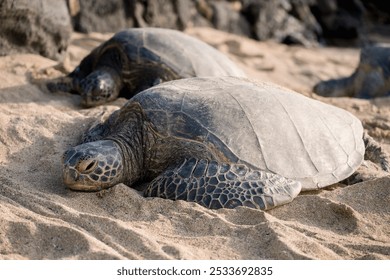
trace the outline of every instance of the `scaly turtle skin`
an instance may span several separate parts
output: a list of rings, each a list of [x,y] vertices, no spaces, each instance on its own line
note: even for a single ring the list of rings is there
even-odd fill
[[[371,98],[389,96],[390,94],[390,47],[374,46],[363,47],[361,52],[359,65],[351,76],[339,79],[332,79],[327,81],[323,81],[317,84],[313,89],[314,92],[322,96],[329,97],[340,97],[344,96],[362,98],[367,99]]]
[[[143,187],[144,195],[193,201],[210,208],[232,208],[240,205],[262,209],[268,209],[290,202],[303,190],[310,190],[324,187],[340,181],[351,175],[363,161],[366,140],[368,156],[381,163],[384,169],[389,170],[388,157],[374,143],[373,139],[364,134],[361,122],[347,111],[314,100],[273,84],[261,83],[234,77],[208,77],[183,79],[165,83],[148,89],[136,95],[123,107],[112,114],[105,122],[95,125],[85,133],[83,143],[66,151],[63,158],[63,175],[65,184],[75,190],[100,190],[122,183],[135,187]]]
[[[197,39],[176,30],[157,28],[133,28],[116,33],[113,37],[96,48],[87,56],[83,59],[78,67],[66,77],[59,78],[46,84],[51,92],[60,91],[72,92],[82,95],[82,105],[88,107],[99,105],[114,100],[119,96],[130,98],[140,91],[163,82],[183,78],[199,76],[232,76],[245,77],[244,73],[228,58],[216,49]]]

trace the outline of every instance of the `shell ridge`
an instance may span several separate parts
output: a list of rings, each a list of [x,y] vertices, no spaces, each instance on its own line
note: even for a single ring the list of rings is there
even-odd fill
[[[321,121],[325,126],[331,135],[332,137],[340,148],[342,149],[344,153],[348,156],[348,154],[346,150],[344,148],[339,142],[334,134],[326,122],[322,117],[321,115],[323,112],[321,106],[319,108],[315,108],[320,111],[322,112],[319,114],[319,118]],[[352,132],[353,132],[352,125],[353,124],[349,124],[349,128],[350,127]],[[356,146],[356,141],[354,133],[351,134],[353,135],[355,142],[355,148]],[[337,114],[336,117],[340,119],[340,118]],[[343,121],[345,121],[344,119]]]
[[[146,39],[146,34],[145,30],[142,30],[141,34],[142,38],[142,40],[143,44],[137,46],[136,50],[137,50],[136,61],[139,65],[141,62],[141,55],[140,57],[141,50],[144,46],[144,43]]]
[[[141,98],[139,98],[141,95],[136,95],[132,98],[130,100],[137,102],[139,102],[141,104],[149,103],[149,102],[154,104],[155,106],[159,108],[159,110],[163,110],[163,109],[158,102],[155,101],[155,98],[152,98],[149,94],[147,95],[145,94],[141,96],[143,97]],[[157,111],[157,109],[155,108],[151,109],[154,111]],[[127,103],[130,104],[130,102]],[[149,110],[150,112],[150,109]]]
[[[304,148],[305,152],[309,158],[312,165],[317,171],[318,173],[319,171],[319,170],[312,158],[312,157],[308,151],[302,136],[294,121],[286,107],[284,106],[283,102],[279,99],[277,95],[272,95],[275,99],[281,106],[286,113],[296,132],[299,137],[300,141],[302,144]]]
[[[358,139],[356,139],[356,137],[354,133],[353,132],[353,136],[355,144],[354,147],[355,145],[355,151],[358,151]],[[354,130],[352,126],[354,124],[350,123],[352,124],[349,124],[351,131],[353,131]],[[348,159],[347,163],[349,167],[353,169],[353,165],[352,167],[350,164]],[[363,153],[363,157],[364,159],[364,155]]]
[[[263,151],[263,147],[262,146],[259,138],[255,131],[254,127],[246,112],[239,101],[228,91],[227,92],[239,106],[244,114],[245,117],[248,121],[257,140],[258,147],[261,154],[264,159],[265,168],[269,170]],[[225,142],[224,144],[226,145]]]
[[[352,133],[353,135],[354,141],[355,143],[354,148],[355,146],[355,151],[359,150],[357,148],[357,143],[356,138],[354,133]],[[348,159],[347,161],[347,165],[351,168],[353,168],[350,164]],[[352,124],[349,124],[349,126],[351,130],[352,132],[353,130]]]
[[[180,113],[186,116],[198,124],[199,126],[207,131],[207,136],[206,134],[205,139],[208,139],[210,134],[211,135],[213,136],[217,139],[223,144],[226,150],[227,150],[233,155],[237,158],[240,159],[240,158],[237,154],[232,151],[228,145],[215,134],[212,132],[211,132],[209,128],[205,126],[195,118],[184,111],[175,111],[172,113]]]
[[[184,71],[183,75],[184,77],[184,73],[187,75],[193,75],[189,72],[195,73],[197,72],[195,68],[194,67],[195,63],[194,61],[194,57],[192,51],[190,53],[187,48],[183,47],[183,45],[181,44],[177,44],[180,49],[180,52],[184,53],[187,58],[189,59],[190,63],[190,70],[189,68],[186,74]],[[177,38],[171,38],[172,42],[173,41],[177,40]],[[191,36],[189,39],[193,39]],[[199,59],[199,57],[196,57],[196,59]],[[195,46],[198,44],[194,44]],[[188,65],[185,66],[188,67]],[[190,41],[191,43],[191,40]]]
[[[180,112],[185,113],[183,112],[184,100],[187,94],[187,92],[185,92],[182,97],[180,109]]]
[[[353,166],[352,167],[349,161],[349,156],[350,154],[348,153],[337,139],[335,135],[328,125],[326,121],[322,118],[323,110],[321,106],[318,107],[320,108],[316,108],[322,113],[318,115],[321,121],[325,126],[329,132],[331,136],[335,141],[337,144],[347,157],[347,161],[344,163],[344,167],[346,165],[353,170],[357,168]],[[353,126],[354,122],[350,122],[352,123],[348,123],[348,126],[355,142],[354,149],[355,147],[355,151],[358,151],[358,146],[357,148],[358,143],[355,135]],[[330,174],[339,181],[341,179],[337,175],[335,170]],[[345,118],[342,118],[337,114],[334,115],[339,119],[344,122],[346,122]],[[347,111],[345,111],[349,114],[353,115]]]

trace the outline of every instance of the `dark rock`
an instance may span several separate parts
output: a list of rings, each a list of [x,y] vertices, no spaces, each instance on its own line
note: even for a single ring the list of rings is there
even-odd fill
[[[249,37],[251,36],[251,28],[247,20],[241,12],[234,9],[229,3],[222,1],[214,2],[212,4],[213,13],[212,11],[212,22],[214,27],[219,30]]]
[[[177,11],[178,15],[181,20],[183,28],[197,26],[205,26],[212,27],[211,19],[212,21],[212,9],[209,5],[206,0],[196,0],[198,1],[190,0],[176,0],[177,6]]]
[[[203,14],[205,1],[179,0],[146,0],[142,1],[137,1],[135,9],[136,11],[136,25],[140,27],[159,27],[183,30],[188,27],[197,26],[210,26],[211,24],[207,18]]]
[[[192,26],[211,26],[211,24],[201,13],[198,9],[204,1],[182,0],[91,0],[67,0],[68,5],[72,19],[75,31],[86,33],[91,32],[116,32],[122,29],[133,27],[159,27],[183,30],[187,27]]]
[[[321,26],[323,31],[323,35],[327,42],[339,44],[343,40],[353,40],[358,41],[360,38],[363,30],[364,24],[365,9],[360,0],[316,0],[317,5],[312,6],[312,10],[314,15]]]
[[[143,1],[138,1],[136,5],[136,9],[141,9],[137,14],[138,15],[137,20],[139,26],[142,27],[152,26],[155,27],[161,27],[174,29],[178,29],[179,25],[179,20],[175,10],[174,0],[158,0],[160,1],[152,0],[147,0]],[[142,18],[138,17],[142,16]]]
[[[385,1],[372,0],[370,1],[363,1],[363,5],[365,6],[366,10],[365,29],[367,33],[366,41],[369,43],[376,42],[385,42],[390,43],[390,8],[389,4]]]
[[[178,21],[177,23],[179,27],[179,29],[184,29],[189,26],[188,25],[189,22],[193,21],[194,16],[198,15],[195,5],[191,0],[176,0],[176,10],[175,8],[178,17]]]
[[[119,30],[133,25],[132,18],[125,15],[127,14],[131,14],[134,9],[134,2],[129,0],[126,1],[122,0],[107,0],[103,1],[89,0],[83,0],[81,1],[77,0],[79,3],[80,9],[78,13],[74,14],[72,18],[75,31],[87,33],[92,32],[115,32]],[[74,1],[68,0],[69,3]]]
[[[14,53],[36,53],[49,58],[57,60],[61,60],[69,43],[72,30],[71,22],[65,1],[41,0],[30,1],[26,0],[2,0],[0,3],[0,16],[1,20],[0,31],[0,55],[6,55]]]
[[[256,39],[263,40],[272,39],[281,42],[299,44],[308,46],[317,44],[317,38],[321,30],[321,28],[311,13],[310,9],[306,1],[297,1],[277,0],[273,1],[261,0],[245,0],[243,3],[243,12],[246,16],[248,20],[252,25],[254,35]]]
[[[83,32],[113,32],[130,27],[159,27],[183,30],[188,27],[199,26],[209,26],[221,30],[261,40],[269,39],[288,44],[299,44],[307,46],[317,45],[318,42],[328,44],[363,44],[370,40],[366,33],[380,24],[390,23],[390,8],[379,0],[315,0],[221,0],[217,1],[209,0],[72,0],[66,0],[71,14],[75,30]],[[380,33],[385,34],[390,33],[385,26],[381,27]]]
[[[374,23],[386,24],[390,24],[390,6],[386,1],[380,0],[371,0],[369,1],[363,1],[363,5],[364,5],[368,12],[368,16],[370,21]]]

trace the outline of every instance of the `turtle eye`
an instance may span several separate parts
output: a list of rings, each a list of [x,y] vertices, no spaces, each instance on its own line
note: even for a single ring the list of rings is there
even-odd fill
[[[94,170],[97,165],[97,161],[95,160],[85,160],[87,161],[83,161],[78,164],[77,169],[80,173],[90,173]]]

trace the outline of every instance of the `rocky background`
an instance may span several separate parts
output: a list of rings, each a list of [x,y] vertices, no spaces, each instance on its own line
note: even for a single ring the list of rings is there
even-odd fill
[[[281,43],[307,46],[326,45],[362,46],[377,41],[390,34],[390,9],[384,1],[374,0],[364,1],[356,0],[217,0],[71,0],[1,0],[0,5],[0,56],[18,52],[34,52],[53,59],[60,60],[70,41],[71,31],[86,33],[97,32],[103,33],[113,32],[130,27],[162,27],[183,30],[189,27],[210,27],[262,41],[270,39]]]

